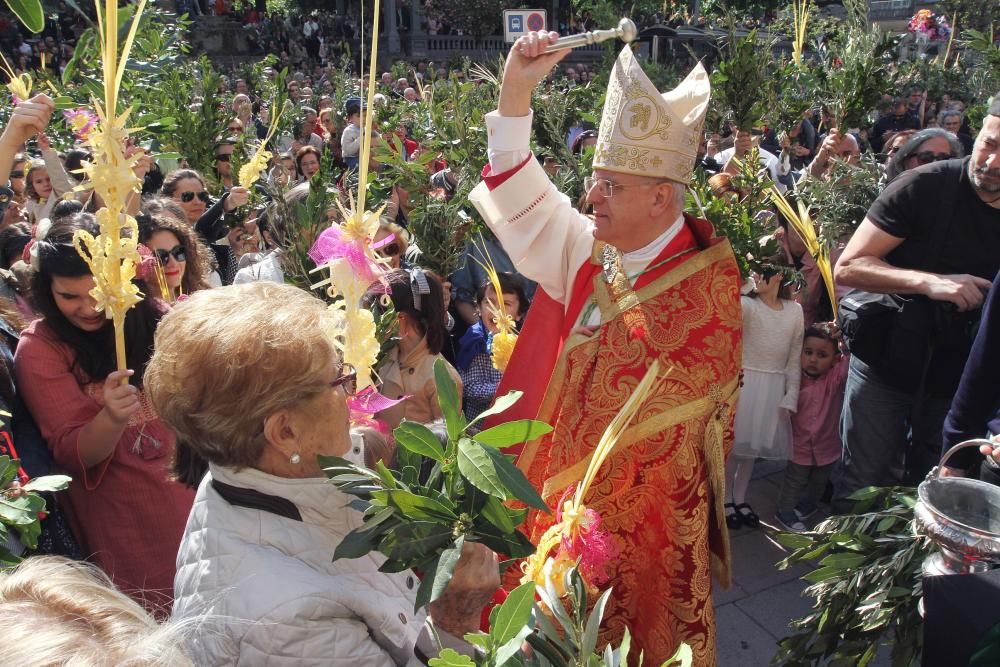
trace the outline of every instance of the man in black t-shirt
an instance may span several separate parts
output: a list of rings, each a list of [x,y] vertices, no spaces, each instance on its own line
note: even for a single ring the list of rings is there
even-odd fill
[[[880,152],[887,141],[895,134],[901,131],[909,129],[915,130],[920,129],[920,120],[913,114],[909,113],[906,101],[900,98],[894,98],[888,112],[880,117],[875,124],[870,139],[873,149]]]
[[[836,267],[835,277],[840,285],[877,293],[923,297],[927,304],[927,331],[915,331],[911,338],[929,341],[924,358],[913,358],[909,371],[889,374],[872,366],[882,364],[882,359],[851,359],[841,424],[845,450],[843,462],[835,481],[835,510],[850,510],[849,494],[865,486],[900,483],[899,470],[909,435],[910,447],[906,460],[909,484],[918,481],[939,456],[943,421],[972,345],[971,334],[985,296],[1000,268],[1000,94],[989,111],[969,158],[932,163],[903,173],[883,191],[848,244]]]

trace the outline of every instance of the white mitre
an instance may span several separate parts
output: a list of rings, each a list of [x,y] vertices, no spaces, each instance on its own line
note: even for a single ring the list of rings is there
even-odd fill
[[[637,62],[630,47],[626,46],[619,55],[610,79],[600,127],[593,168],[666,179],[686,184],[690,183],[711,91],[708,74],[700,62],[675,89],[661,95]]]

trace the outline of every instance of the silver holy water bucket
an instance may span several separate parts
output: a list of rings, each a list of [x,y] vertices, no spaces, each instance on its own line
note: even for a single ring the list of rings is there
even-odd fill
[[[1000,486],[973,479],[940,476],[940,472],[954,452],[965,447],[998,444],[988,440],[976,439],[955,445],[945,453],[939,465],[930,471],[926,479],[918,487],[914,530],[928,537],[939,547],[939,551],[926,558],[922,567],[924,576],[947,574],[965,574],[988,571],[995,565],[1000,564]]]

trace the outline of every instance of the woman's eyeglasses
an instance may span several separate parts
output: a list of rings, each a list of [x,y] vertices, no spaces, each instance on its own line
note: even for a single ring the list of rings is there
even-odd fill
[[[932,151],[924,151],[913,154],[912,157],[916,159],[919,165],[925,165],[940,161],[952,159],[952,155],[943,153],[935,153]]]
[[[340,366],[340,375],[329,384],[331,388],[343,387],[349,396],[356,394],[357,384],[357,375],[355,371],[345,366]]]
[[[181,194],[181,201],[184,203],[190,203],[196,196],[203,202],[207,204],[210,202],[210,195],[204,190],[197,193],[193,192],[185,192]]]
[[[395,257],[399,255],[401,251],[400,245],[397,243],[392,243],[381,248],[377,251],[384,257]]]
[[[165,266],[169,261],[171,257],[178,263],[186,261],[186,253],[184,247],[179,245],[170,250],[156,249],[155,253],[160,263]]]
[[[11,171],[9,177],[12,178],[21,179],[25,177],[25,172],[23,171]]]
[[[231,160],[231,154],[217,154],[215,157],[216,160],[222,162],[230,162]]]

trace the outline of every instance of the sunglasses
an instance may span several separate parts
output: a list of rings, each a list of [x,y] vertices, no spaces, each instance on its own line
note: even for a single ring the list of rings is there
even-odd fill
[[[210,195],[204,190],[197,193],[191,192],[185,192],[181,194],[181,201],[184,203],[190,203],[197,196],[200,200],[206,204],[210,202]]]
[[[384,257],[394,257],[399,255],[401,251],[400,245],[397,243],[393,243],[379,249],[379,253]]]
[[[357,375],[356,371],[343,372],[347,369],[342,366],[341,369],[341,375],[330,383],[330,388],[344,387],[346,393],[350,396],[356,394],[357,385],[356,381]]]
[[[184,247],[179,245],[168,251],[163,249],[156,249],[155,253],[161,265],[167,265],[171,257],[178,263],[185,262],[186,260],[186,253]]]
[[[925,165],[940,161],[952,159],[952,155],[943,153],[935,153],[932,151],[923,151],[915,154],[912,156],[916,159],[919,165]]]
[[[25,172],[23,171],[14,171],[10,172],[10,178],[12,178],[21,179],[25,177]]]
[[[215,156],[216,161],[226,162],[230,162],[231,160],[231,154],[219,154]]]

